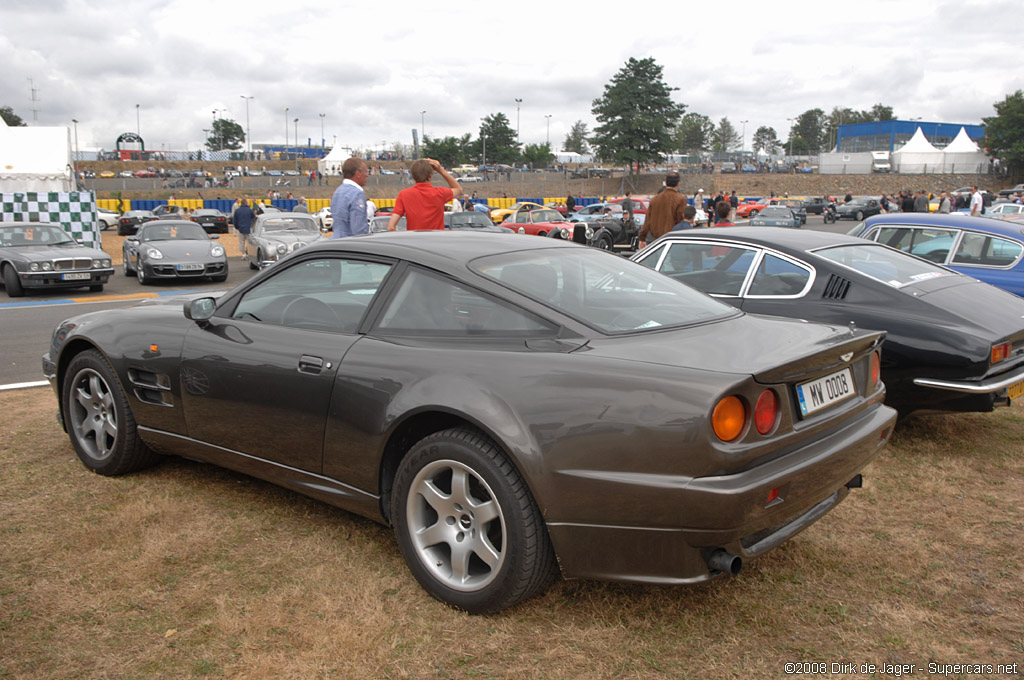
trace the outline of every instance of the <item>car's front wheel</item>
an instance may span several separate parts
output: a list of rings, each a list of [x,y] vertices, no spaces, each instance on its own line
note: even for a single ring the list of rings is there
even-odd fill
[[[473,614],[485,614],[508,608],[544,589],[555,572],[554,554],[540,512],[521,476],[498,446],[482,433],[466,428],[456,428],[432,434],[416,444],[403,459],[396,476],[391,501],[391,516],[398,544],[412,573],[425,590],[440,601]]]
[[[137,279],[140,285],[148,285],[150,282],[149,278],[145,275],[144,266],[142,263],[140,257],[140,261],[136,265],[136,271]]]
[[[158,457],[137,436],[135,420],[113,369],[104,356],[94,349],[76,355],[69,364],[62,387],[61,404],[66,427],[78,457],[89,469],[106,476],[122,475],[154,464]]]
[[[8,296],[12,298],[21,297],[24,295],[24,290],[16,270],[13,265],[8,264],[3,267],[3,275],[4,285]]]
[[[752,218],[757,217],[757,216],[759,213],[759,211],[757,210],[752,210],[750,213],[750,218]]]

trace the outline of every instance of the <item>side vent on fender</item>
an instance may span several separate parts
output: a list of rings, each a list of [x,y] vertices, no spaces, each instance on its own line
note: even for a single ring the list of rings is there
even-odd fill
[[[832,274],[823,292],[822,297],[826,299],[835,299],[840,300],[845,298],[851,286],[851,282],[845,278]]]

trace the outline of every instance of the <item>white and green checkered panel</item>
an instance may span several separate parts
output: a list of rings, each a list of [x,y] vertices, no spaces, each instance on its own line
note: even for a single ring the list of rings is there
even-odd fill
[[[0,221],[23,221],[44,222],[59,224],[75,239],[92,247],[101,248],[100,230],[97,225],[96,200],[93,192],[52,192],[46,193],[0,193]]]

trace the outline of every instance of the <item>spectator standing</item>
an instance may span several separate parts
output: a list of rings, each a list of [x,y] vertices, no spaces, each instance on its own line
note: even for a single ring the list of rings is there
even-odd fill
[[[443,218],[445,204],[454,199],[462,198],[463,192],[457,180],[435,159],[421,159],[413,162],[410,171],[416,184],[399,192],[388,226],[388,231],[395,231],[402,215],[406,216],[406,227],[408,231],[423,230],[444,230]],[[434,187],[429,183],[434,172],[438,172],[447,183],[448,187]]]
[[[731,210],[729,219],[732,220],[735,218],[735,214],[738,207],[738,198],[735,190],[732,190],[728,200],[731,206]]]
[[[367,217],[367,221],[372,220],[376,216],[377,208],[375,203],[372,200],[368,199],[366,201]]]
[[[978,216],[982,215],[984,211],[983,206],[983,199],[981,194],[976,185],[972,186],[972,192],[969,207],[971,216]]]
[[[565,203],[567,208],[567,212],[575,212],[576,203],[575,199],[570,192],[566,199]]]
[[[922,190],[918,190],[914,200],[914,212],[929,213],[929,201],[927,195]]]
[[[296,204],[292,209],[292,212],[300,213],[304,213],[308,214],[309,212],[307,201],[305,197],[301,197]]]
[[[914,212],[914,199],[911,195],[909,191],[904,191],[906,192],[901,192],[902,197],[900,206],[902,212],[907,213]]]
[[[342,183],[334,192],[331,202],[331,210],[333,222],[331,239],[334,239],[368,233],[368,224],[365,192],[363,188],[369,176],[369,170],[365,161],[356,157],[351,157],[342,164]]]
[[[634,205],[632,200],[630,191],[626,191],[624,200],[620,203],[624,214],[628,222],[632,222],[634,218]]]
[[[943,191],[941,194],[940,202],[936,212],[943,214],[947,214],[951,212],[951,203],[947,192]]]
[[[684,209],[686,205],[686,198],[679,193],[678,188],[680,177],[678,173],[672,172],[667,175],[665,181],[665,189],[652,198],[649,204],[645,223],[638,236],[640,250],[644,248],[648,240],[653,241],[671,230],[684,219]]]
[[[732,208],[728,200],[720,200],[715,205],[716,220],[713,226],[716,227],[725,227],[734,226],[734,225],[729,218]]]
[[[691,205],[685,205],[683,212],[683,219],[673,227],[672,231],[688,229],[693,228],[693,221],[696,215],[696,209]]]
[[[247,199],[242,198],[238,208],[234,211],[233,216],[234,226],[238,235],[239,250],[244,260],[247,259],[246,252],[246,241],[256,216],[253,210],[249,205]]]

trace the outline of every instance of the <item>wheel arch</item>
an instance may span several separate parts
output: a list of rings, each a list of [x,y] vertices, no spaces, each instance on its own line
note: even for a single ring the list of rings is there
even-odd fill
[[[68,367],[74,358],[83,352],[90,350],[95,350],[102,355],[107,362],[113,365],[106,353],[96,344],[85,338],[78,337],[70,340],[62,347],[56,366],[56,391],[59,404],[60,402]],[[115,369],[115,374],[120,382],[120,377]]]
[[[474,430],[489,438],[505,455],[523,479],[536,503],[538,502],[534,491],[517,458],[503,440],[491,429],[465,414],[433,409],[419,412],[410,415],[399,423],[392,431],[383,450],[379,466],[379,499],[381,516],[390,527],[392,520],[390,514],[390,501],[395,477],[402,460],[416,443],[426,437],[438,432],[459,427]]]

